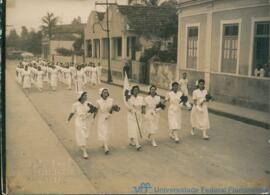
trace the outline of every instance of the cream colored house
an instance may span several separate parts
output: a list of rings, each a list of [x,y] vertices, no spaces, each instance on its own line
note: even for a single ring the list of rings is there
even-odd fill
[[[194,1],[188,0],[179,4],[178,11],[179,24],[178,29],[178,73],[187,72],[191,82],[190,84],[194,86],[196,80],[203,77],[206,81],[207,87],[218,100],[260,109],[267,111],[269,108],[269,95],[270,57],[269,53],[270,27],[270,0],[198,0]],[[261,76],[255,76],[255,68],[261,69]]]
[[[157,7],[149,7],[141,5],[116,5],[109,6],[108,16],[109,20],[109,38],[108,40],[107,27],[107,14],[94,11],[90,13],[85,29],[85,54],[86,62],[90,61],[96,63],[100,63],[106,70],[108,66],[108,52],[110,52],[111,68],[114,75],[121,74],[123,65],[125,60],[138,61],[143,52],[147,48],[152,47],[154,40],[160,39],[159,37],[155,37],[152,33],[147,36],[143,36],[140,32],[146,29],[155,30],[170,20],[171,10]],[[110,48],[108,48],[110,44]]]
[[[42,41],[42,54],[44,58],[52,58],[52,56],[54,56],[58,55],[57,50],[59,48],[64,48],[70,50],[74,50],[73,45],[74,41],[78,38],[83,38],[84,28],[84,24],[65,24],[63,25],[56,25],[52,30],[52,36],[50,40],[48,38],[44,37]]]

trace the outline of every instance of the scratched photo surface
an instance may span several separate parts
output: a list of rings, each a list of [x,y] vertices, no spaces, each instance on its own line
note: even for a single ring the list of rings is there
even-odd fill
[[[249,194],[270,193],[270,156],[269,105],[270,71],[270,4],[269,0],[10,0],[6,0],[6,62],[5,66],[6,122],[6,166],[8,194],[140,194],[144,193],[157,194]]]

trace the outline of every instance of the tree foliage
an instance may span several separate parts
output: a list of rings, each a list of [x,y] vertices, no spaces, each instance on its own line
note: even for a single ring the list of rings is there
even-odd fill
[[[59,20],[59,17],[55,16],[54,17],[54,13],[47,12],[45,16],[42,17],[42,19],[43,25],[41,25],[41,29],[44,35],[48,37],[50,40],[52,36],[52,28],[55,27]]]
[[[23,25],[22,30],[20,36],[17,33],[15,29],[12,29],[6,39],[6,46],[12,49],[13,50],[21,51],[25,51],[30,52],[36,55],[42,54],[41,53],[41,47],[42,35],[41,31],[36,32],[32,29],[29,33],[28,29],[24,26]]]
[[[63,48],[57,48],[56,50],[59,55],[66,56],[71,56],[73,53],[73,51],[69,49]]]

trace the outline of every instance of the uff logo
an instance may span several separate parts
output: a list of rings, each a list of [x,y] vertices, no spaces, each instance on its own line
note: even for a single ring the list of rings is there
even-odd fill
[[[153,188],[152,187],[150,183],[148,183],[142,182],[140,185],[136,186],[133,187],[134,192],[139,193],[147,193],[149,189]]]

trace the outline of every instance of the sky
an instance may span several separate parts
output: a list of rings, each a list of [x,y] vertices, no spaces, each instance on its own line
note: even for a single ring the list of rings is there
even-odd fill
[[[7,34],[10,30],[15,28],[19,34],[21,30],[21,26],[25,26],[29,29],[33,28],[37,31],[42,24],[41,19],[48,12],[53,12],[55,15],[60,17],[60,24],[70,24],[73,18],[80,16],[83,23],[86,23],[91,11],[96,9],[99,10],[105,9],[101,6],[95,6],[95,0],[7,0],[6,16]],[[128,0],[109,0],[109,2],[113,2],[117,1],[118,4],[126,4]]]

